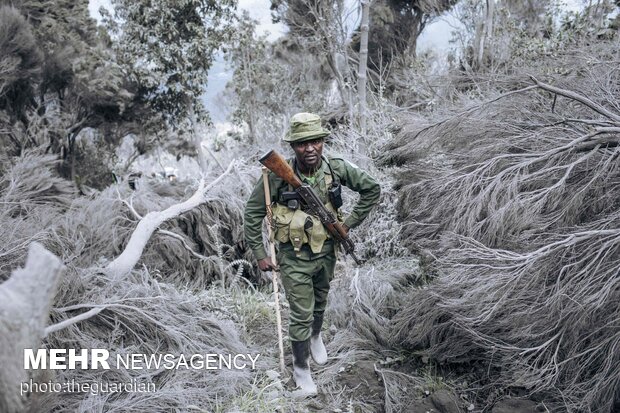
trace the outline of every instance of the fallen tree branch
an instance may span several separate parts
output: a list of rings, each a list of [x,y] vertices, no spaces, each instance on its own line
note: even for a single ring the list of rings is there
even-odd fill
[[[201,254],[193,250],[187,242],[184,237],[171,231],[161,229],[156,230],[163,235],[165,235],[175,239],[181,242],[182,246],[192,255],[196,258],[200,260],[209,260],[209,257]]]
[[[615,114],[609,111],[600,105],[594,102],[586,97],[579,94],[575,92],[564,89],[541,82],[534,77],[532,75],[531,78],[536,84],[540,88],[549,92],[569,98],[577,101],[583,104],[598,113],[616,122],[620,122],[620,115]]]
[[[63,329],[78,322],[86,320],[96,315],[107,307],[97,307],[99,308],[94,308],[84,313],[78,315],[71,318],[47,327],[44,331],[44,337],[46,337],[52,333]]]
[[[442,126],[426,132],[416,144],[411,143],[419,126],[402,129],[396,155],[407,165],[398,183],[402,185],[399,212],[403,218],[403,240],[416,240],[415,248],[429,248],[438,255],[431,268],[438,276],[423,290],[413,285],[398,314],[392,318],[392,342],[411,350],[422,351],[439,362],[489,366],[479,388],[484,397],[498,390],[520,386],[556,404],[555,410],[615,412],[620,381],[617,371],[620,340],[618,296],[620,285],[620,212],[618,208],[618,160],[620,156],[620,114],[617,96],[617,73],[614,68],[613,79],[593,78],[569,91],[537,81],[534,93],[514,95],[514,101],[498,103],[484,112],[464,119],[462,109]],[[560,114],[550,113],[548,107],[554,95],[565,101]]]
[[[435,123],[427,126],[418,131],[413,137],[412,139],[416,139],[419,135],[426,131],[442,125],[447,122],[454,119],[468,114],[481,108],[497,101],[503,99],[512,95],[522,93],[536,88],[539,86],[528,86],[520,89],[507,92],[496,97],[466,109],[449,117]]]
[[[141,219],[131,236],[127,245],[123,251],[118,257],[108,264],[106,270],[114,277],[120,277],[125,275],[130,272],[137,263],[148,241],[153,233],[163,222],[176,217],[206,202],[206,193],[223,179],[227,175],[231,172],[236,162],[231,162],[225,172],[207,186],[205,187],[204,179],[200,181],[198,189],[190,198],[185,201],[158,212],[150,212]]]
[[[188,244],[184,237],[174,232],[158,228],[157,231],[162,234],[171,237],[180,241],[184,248],[192,255],[198,259],[203,260],[207,260],[210,258],[198,253],[191,248]],[[144,219],[135,209],[131,203],[121,198],[119,192],[119,198],[122,203],[126,205],[135,218],[139,220]]]

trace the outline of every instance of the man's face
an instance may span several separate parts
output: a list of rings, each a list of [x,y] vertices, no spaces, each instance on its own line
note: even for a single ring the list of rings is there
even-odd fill
[[[295,142],[291,144],[296,156],[296,159],[302,172],[306,172],[316,170],[321,163],[321,159],[323,148],[324,138],[319,138],[302,142]]]

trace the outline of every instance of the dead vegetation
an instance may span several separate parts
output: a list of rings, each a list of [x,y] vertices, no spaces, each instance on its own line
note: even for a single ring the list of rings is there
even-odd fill
[[[40,245],[32,242],[28,251],[28,261],[24,268],[14,271],[10,279],[0,285],[0,346],[1,350],[0,359],[2,366],[0,373],[0,408],[3,412],[10,413],[22,411],[24,407],[25,397],[15,391],[22,383],[32,377],[31,372],[23,368],[23,348],[38,348],[46,326],[49,313],[63,267],[59,259],[47,251]]]
[[[65,277],[59,289],[61,293],[52,314],[52,321],[57,322],[95,308],[101,309],[97,316],[48,336],[47,345],[52,348],[110,348],[111,357],[121,354],[209,354],[248,353],[251,349],[241,342],[237,328],[233,321],[214,314],[212,307],[217,296],[211,293],[195,294],[157,280],[145,269],[133,272],[123,279],[115,280],[98,271],[89,271]],[[244,370],[196,370],[192,369],[164,370],[136,370],[115,368],[111,370],[62,370],[54,380],[61,382],[74,379],[78,382],[102,382],[123,383],[135,379],[142,383],[155,383],[156,393],[118,393],[109,397],[103,394],[59,398],[53,393],[44,394],[37,402],[51,411],[55,408],[85,412],[101,408],[105,404],[106,409],[116,408],[123,411],[148,411],[187,410],[191,404],[214,410],[222,400],[229,400],[250,387],[251,372]]]
[[[620,287],[620,74],[617,48],[601,44],[586,51],[581,49],[528,69],[531,76],[507,78],[486,100],[468,101],[448,115],[422,125],[415,119],[405,126],[384,160],[404,165],[399,185],[402,189],[399,208],[404,225],[403,234],[410,248],[438,258],[434,266],[439,276],[424,289],[412,288],[408,302],[393,320],[392,342],[423,351],[440,361],[483,365],[488,375],[484,380],[488,404],[492,404],[491,389],[523,388],[532,397],[543,397],[559,410],[611,412],[620,398],[619,356],[620,336],[618,300]],[[552,67],[562,68],[569,62],[580,62],[567,73],[553,75],[542,69]]]
[[[365,256],[379,258],[357,272],[344,261],[333,284],[328,313],[330,364],[315,373],[323,395],[316,401],[291,401],[286,377],[278,376],[272,295],[255,287],[241,289],[242,271],[250,272],[252,258],[241,243],[241,210],[258,170],[240,167],[199,206],[163,223],[151,236],[137,266],[123,278],[114,278],[102,270],[124,250],[139,220],[152,211],[161,211],[191,197],[196,183],[172,183],[141,179],[135,192],[122,183],[87,197],[76,195],[70,185],[55,176],[53,159],[31,153],[14,159],[0,180],[0,230],[5,243],[0,249],[0,277],[4,278],[22,261],[29,243],[37,239],[62,258],[67,266],[51,315],[52,327],[45,344],[51,347],[109,348],[115,353],[261,352],[264,361],[257,372],[218,371],[207,375],[194,371],[62,371],[54,380],[125,382],[132,378],[157,384],[157,396],[129,392],[106,398],[91,394],[59,398],[52,394],[33,396],[29,401],[34,410],[74,410],[167,411],[171,410],[246,411],[302,411],[307,410],[400,411],[433,388],[431,380],[403,367],[404,354],[428,354],[437,362],[480,366],[484,372],[473,386],[489,407],[500,396],[516,388],[556,410],[611,412],[618,397],[618,344],[619,200],[618,139],[619,117],[617,56],[594,50],[567,74],[555,75],[533,66],[533,78],[516,75],[487,82],[480,76],[452,111],[440,107],[426,119],[410,117],[384,158],[401,166],[399,211],[404,222],[402,230],[392,220],[396,192],[385,190],[379,209],[354,233]],[[410,249],[429,252],[439,276],[421,290],[417,261],[403,256],[399,234]],[[386,128],[377,126],[372,135],[385,140]],[[556,66],[565,67],[575,56],[562,56]],[[375,171],[366,157],[361,165]]]
[[[57,176],[56,170],[57,162],[53,156],[28,152],[23,157],[14,158],[0,179],[0,232],[6,244],[0,249],[0,279],[8,277],[10,270],[22,263],[29,242],[40,241],[55,254],[64,258],[69,265],[78,268],[87,268],[103,259],[111,259],[121,253],[139,221],[144,215],[168,208],[190,197],[196,189],[196,183],[187,182],[175,184],[143,179],[135,192],[124,181],[99,192],[94,192],[88,197],[78,196],[71,183]],[[149,269],[166,274],[166,279],[180,285],[203,289],[215,281],[222,281],[229,285],[240,282],[241,273],[250,274],[254,271],[248,260],[251,256],[242,243],[242,219],[243,197],[249,190],[249,173],[243,168],[236,168],[223,184],[210,189],[201,205],[169,220],[158,229],[146,245],[140,262],[149,262]]]
[[[123,182],[87,196],[78,196],[69,184],[56,175],[56,160],[36,153],[12,159],[2,178],[0,216],[5,244],[2,251],[3,278],[22,262],[27,246],[33,241],[39,241],[61,258],[67,267],[54,301],[44,343],[49,348],[106,348],[115,354],[260,353],[262,363],[256,372],[225,370],[205,373],[201,371],[64,370],[38,380],[122,383],[133,379],[156,385],[157,397],[147,393],[118,393],[110,396],[91,394],[58,395],[53,393],[30,394],[27,405],[34,410],[56,410],[88,411],[106,409],[157,411],[200,409],[207,411],[227,411],[231,409],[266,411],[302,411],[318,404],[324,408],[357,407],[370,412],[383,407],[384,389],[374,365],[383,360],[387,321],[396,305],[396,291],[409,275],[416,272],[416,260],[404,259],[385,269],[366,268],[353,276],[345,265],[339,272],[347,274],[341,285],[334,286],[335,302],[351,304],[344,316],[333,312],[337,330],[330,339],[330,351],[335,361],[316,375],[324,395],[320,401],[290,399],[288,377],[278,376],[272,295],[255,286],[245,287],[244,277],[253,272],[250,253],[243,246],[241,211],[255,178],[254,170],[238,164],[222,184],[211,187],[203,204],[163,223],[152,233],[136,266],[122,277],[109,270],[114,258],[122,255],[141,219],[191,198],[197,185],[183,182],[172,183],[142,178],[133,191]],[[366,256],[386,257],[397,249],[402,254],[392,220],[394,192],[385,192],[384,205],[359,232],[361,238],[377,233],[376,239],[367,245]],[[356,382],[362,376],[369,388],[360,388]]]
[[[38,240],[61,258],[67,269],[59,284],[52,306],[50,325],[38,338],[47,336],[44,345],[50,348],[109,348],[112,357],[126,353],[151,354],[247,354],[251,349],[241,341],[237,324],[223,314],[216,289],[198,293],[189,289],[209,285],[220,279],[225,286],[238,286],[240,282],[238,251],[229,252],[223,248],[220,234],[211,229],[209,244],[213,255],[189,259],[202,264],[211,261],[202,274],[189,273],[190,265],[176,263],[178,272],[165,272],[166,267],[156,260],[147,267],[143,264],[149,257],[148,249],[158,249],[157,237],[171,237],[159,234],[153,236],[155,242],[147,242],[147,252],[136,269],[128,268],[120,277],[118,271],[106,270],[114,257],[122,256],[131,234],[136,232],[135,215],[165,208],[191,197],[185,195],[175,199],[170,195],[164,202],[155,192],[135,193],[122,184],[87,197],[77,197],[69,183],[56,176],[56,161],[52,157],[29,153],[12,161],[0,180],[0,225],[4,242],[0,250],[3,278],[23,262],[27,246]],[[247,370],[121,370],[65,370],[35,380],[65,382],[75,379],[78,383],[127,383],[132,379],[156,385],[156,397],[151,393],[122,392],[111,395],[74,393],[74,397],[61,397],[53,392],[32,394],[27,405],[33,410],[66,410],[86,412],[105,408],[126,411],[153,411],[186,410],[194,404],[214,411],[251,389],[251,372]],[[205,215],[210,211],[215,215],[203,225],[213,225],[227,219],[224,212],[230,211],[239,218],[241,200],[227,202],[229,209],[221,208],[227,193],[244,191],[231,185],[241,172],[234,172],[235,177],[221,176],[227,182],[204,195],[204,209],[197,213]],[[193,240],[174,219],[168,225],[168,231],[175,234],[173,241],[188,247]],[[3,347],[20,352],[16,336],[11,335]],[[5,316],[18,309],[10,305]],[[177,274],[190,274],[190,282]],[[261,363],[270,363],[267,355]],[[183,214],[178,220],[188,219]]]

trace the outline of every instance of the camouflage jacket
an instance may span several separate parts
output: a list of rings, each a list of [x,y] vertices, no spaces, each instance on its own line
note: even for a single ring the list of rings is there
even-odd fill
[[[370,175],[355,165],[341,158],[335,157],[328,158],[329,166],[324,160],[312,180],[300,175],[301,180],[305,183],[309,183],[325,203],[329,202],[327,176],[331,175],[329,165],[336,175],[330,179],[339,182],[343,185],[360,194],[358,201],[351,212],[343,222],[350,228],[355,228],[367,217],[374,205],[378,202],[380,195],[380,186]],[[244,219],[244,229],[246,242],[253,252],[256,259],[260,260],[268,256],[264,248],[262,238],[262,223],[266,213],[263,179],[261,176],[245,206]],[[272,203],[276,203],[281,193],[290,189],[288,184],[270,171],[269,178],[270,195]],[[304,258],[309,259],[316,258],[331,252],[334,250],[333,242],[326,242],[323,246],[323,250],[318,254],[313,254],[308,246],[304,246],[302,253]],[[279,246],[281,250],[292,250],[292,246],[287,242]]]

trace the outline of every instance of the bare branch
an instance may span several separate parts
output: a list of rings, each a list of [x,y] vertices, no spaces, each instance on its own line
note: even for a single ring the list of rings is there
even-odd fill
[[[131,236],[127,245],[122,253],[118,257],[108,264],[106,270],[118,277],[125,275],[136,265],[146,245],[152,234],[163,222],[176,217],[206,202],[206,194],[212,187],[216,185],[227,175],[231,172],[236,162],[231,162],[225,172],[207,186],[205,187],[204,180],[200,181],[198,189],[188,200],[172,206],[163,211],[155,212],[150,212],[141,219]]]
[[[47,327],[44,332],[44,337],[46,337],[50,334],[63,329],[81,321],[86,320],[96,315],[100,312],[106,308],[104,307],[97,307],[90,310],[79,315],[75,316],[71,318]]]
[[[210,258],[207,256],[205,256],[193,250],[187,243],[184,237],[171,231],[160,229],[158,229],[157,232],[175,239],[181,242],[183,246],[189,253],[195,257],[200,260],[207,260]]]
[[[535,77],[531,76],[531,78],[536,84],[540,88],[559,95],[575,100],[583,104],[598,113],[616,122],[620,122],[620,115],[615,114],[609,111],[600,105],[594,102],[586,97],[579,94],[575,92],[564,89],[554,86],[538,81]]]

